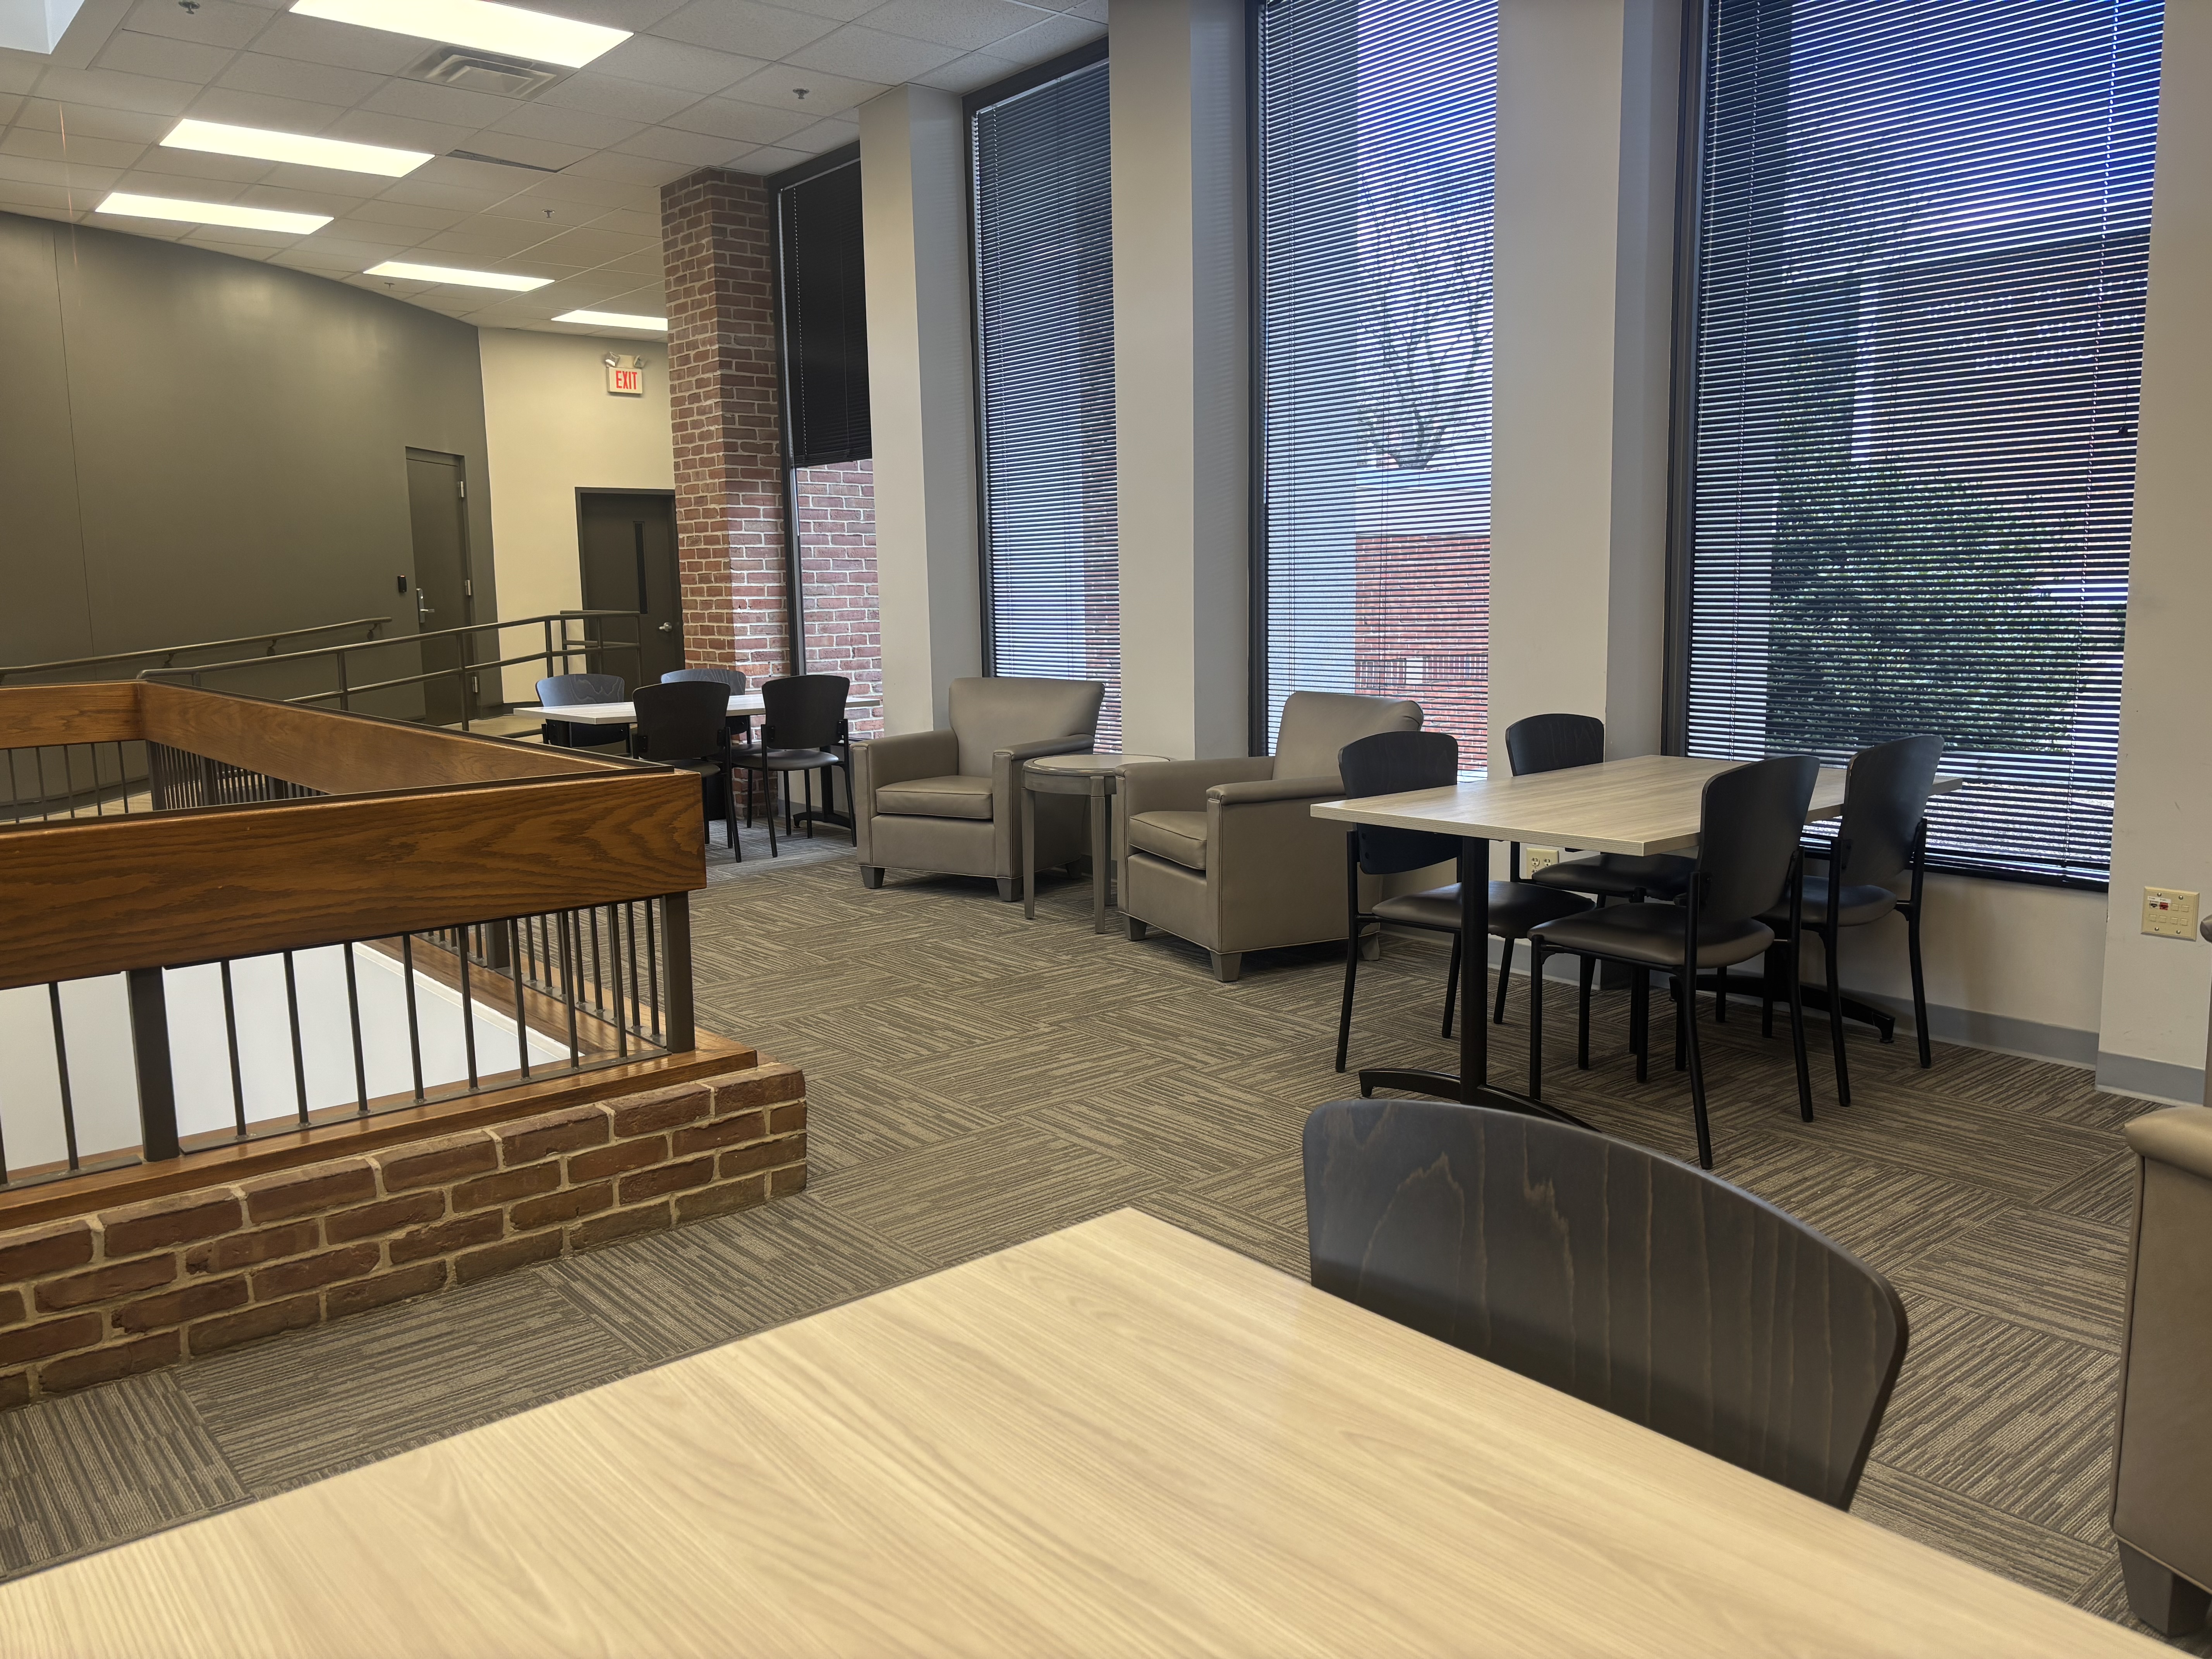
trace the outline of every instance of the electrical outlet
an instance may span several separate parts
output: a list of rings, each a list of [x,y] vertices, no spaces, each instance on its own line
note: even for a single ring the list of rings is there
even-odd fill
[[[1560,860],[1560,849],[1534,847],[1523,848],[1525,872],[1532,875],[1538,871],[1558,864]]]
[[[2148,887],[2144,890],[2142,933],[2148,935],[2191,939],[2197,936],[2199,894],[2196,891]]]

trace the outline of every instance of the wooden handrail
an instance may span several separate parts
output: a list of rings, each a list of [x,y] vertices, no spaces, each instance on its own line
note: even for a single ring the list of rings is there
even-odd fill
[[[0,687],[0,749],[134,741],[143,737],[137,683],[128,681],[45,686]]]

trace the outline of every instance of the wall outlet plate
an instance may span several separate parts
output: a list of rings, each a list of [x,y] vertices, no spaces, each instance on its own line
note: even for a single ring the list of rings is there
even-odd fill
[[[1529,874],[1557,864],[1561,860],[1560,850],[1557,848],[1523,846],[1524,869]]]
[[[2200,895],[2196,891],[2148,887],[2144,890],[2142,933],[2148,935],[2181,939],[2196,939]]]

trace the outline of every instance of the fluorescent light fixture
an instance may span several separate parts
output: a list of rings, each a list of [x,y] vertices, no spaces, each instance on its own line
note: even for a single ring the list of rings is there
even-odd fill
[[[631,36],[629,32],[483,0],[294,0],[294,13],[573,68],[584,66]]]
[[[287,212],[234,204],[152,197],[115,191],[107,196],[94,210],[105,214],[212,224],[295,234],[311,234],[331,222],[331,216]]]
[[[557,322],[623,328],[643,331],[666,333],[668,327],[666,318],[587,310],[571,311],[556,316],[551,319]]]
[[[192,119],[184,119],[161,143],[164,146],[281,162],[289,162],[392,177],[404,176],[433,157],[428,153]]]
[[[458,269],[389,260],[365,271],[368,276],[526,292],[549,284],[553,279]]]

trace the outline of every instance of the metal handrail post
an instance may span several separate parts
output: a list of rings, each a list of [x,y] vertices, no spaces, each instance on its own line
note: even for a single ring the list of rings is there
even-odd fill
[[[162,969],[153,968],[128,970],[126,981],[142,1134],[142,1156],[147,1163],[173,1159],[181,1156]]]
[[[688,1052],[696,1048],[691,965],[690,928],[687,892],[664,895],[661,903],[665,1047],[671,1052]]]

